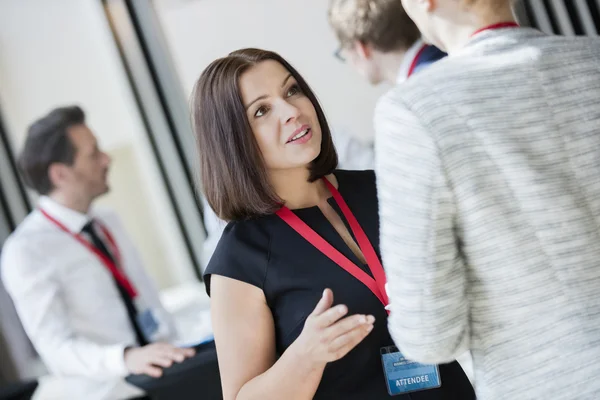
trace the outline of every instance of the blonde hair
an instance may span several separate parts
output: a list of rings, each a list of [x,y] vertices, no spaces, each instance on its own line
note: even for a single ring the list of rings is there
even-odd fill
[[[385,52],[409,49],[421,36],[416,25],[408,16],[403,8],[400,0],[330,0],[328,15],[329,22],[342,46],[347,46],[356,41],[372,45],[375,49]]]

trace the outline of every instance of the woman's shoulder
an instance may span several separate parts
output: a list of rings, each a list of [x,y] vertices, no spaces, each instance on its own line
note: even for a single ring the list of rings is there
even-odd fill
[[[210,296],[210,276],[214,274],[223,276],[249,283],[262,289],[267,268],[270,242],[269,216],[248,220],[231,222],[226,226],[204,273],[205,282],[207,291]]]
[[[268,216],[238,221],[232,221],[227,224],[222,235],[221,240],[230,244],[242,244],[250,241],[263,240],[267,238],[269,230],[267,226],[269,217]]]
[[[241,255],[246,256],[260,256],[262,252],[267,250],[270,242],[269,216],[239,221],[233,221],[228,223],[223,232],[211,261],[219,261],[219,259],[225,257],[228,261],[232,258],[240,258]]]

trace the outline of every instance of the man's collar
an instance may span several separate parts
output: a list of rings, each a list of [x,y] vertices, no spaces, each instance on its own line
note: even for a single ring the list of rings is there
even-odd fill
[[[39,200],[39,207],[61,223],[73,233],[79,233],[86,224],[91,220],[90,216],[71,209],[60,204],[47,196],[41,196]]]
[[[419,39],[406,51],[399,69],[396,82],[398,84],[405,82],[408,78],[411,66],[418,54],[420,49],[422,48],[425,43],[422,39]]]

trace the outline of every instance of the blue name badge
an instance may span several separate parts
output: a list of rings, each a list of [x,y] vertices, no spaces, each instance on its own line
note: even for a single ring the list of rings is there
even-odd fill
[[[382,361],[386,379],[386,382],[389,394],[393,396],[403,394],[410,392],[432,389],[441,387],[441,380],[438,367],[437,365],[430,365],[420,364],[406,359],[395,346],[382,347],[380,351],[382,357]]]
[[[158,330],[159,325],[153,313],[149,308],[137,314],[137,321],[147,341],[153,341],[153,337]]]

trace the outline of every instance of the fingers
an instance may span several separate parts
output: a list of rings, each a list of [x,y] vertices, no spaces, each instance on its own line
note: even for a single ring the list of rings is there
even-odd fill
[[[178,362],[182,362],[187,358],[189,358],[195,355],[195,350],[193,349],[188,349],[172,347],[172,348],[165,349],[164,354],[174,361]]]
[[[179,352],[185,356],[187,358],[193,357],[196,353],[195,349],[191,348],[178,348]]]
[[[373,324],[369,324],[363,325],[361,324],[350,331],[338,337],[331,342],[330,350],[334,358],[332,361],[338,360],[343,357],[357,345],[371,332],[373,328]]]
[[[169,353],[164,357],[174,362],[180,363],[184,361],[186,358],[183,354],[177,353]]]
[[[172,366],[174,362],[181,363],[187,358],[191,357],[195,354],[195,350],[190,348],[179,348],[167,343],[157,343],[155,344],[149,345],[148,351],[145,362],[140,372],[148,375],[152,377],[161,377],[163,372],[161,368],[168,368]]]
[[[317,326],[322,328],[326,328],[330,326],[343,317],[348,313],[348,308],[344,305],[337,305],[337,306],[330,308],[324,312],[315,319]]]
[[[148,375],[154,378],[160,378],[162,375],[162,369],[158,367],[151,365],[146,365],[140,373]]]
[[[177,347],[169,344],[165,344],[164,353],[168,354],[173,360],[181,362],[186,358],[194,357],[196,351],[192,348],[183,348]]]
[[[354,315],[344,319],[340,321],[328,328],[326,332],[326,336],[332,339],[332,340],[349,332],[361,326],[365,327],[372,326],[376,319],[371,315],[366,316],[364,315]]]
[[[157,355],[149,362],[153,365],[158,366],[163,368],[167,368],[172,366],[174,361],[178,361],[170,357],[166,356]]]
[[[329,309],[333,303],[333,294],[331,290],[329,289],[325,289],[322,296],[320,300],[311,314],[311,315],[316,316],[320,315],[325,311]]]

